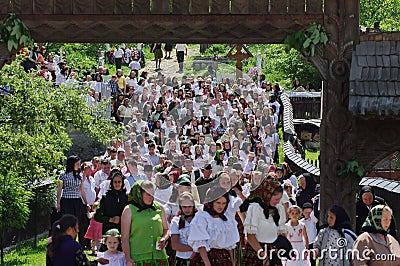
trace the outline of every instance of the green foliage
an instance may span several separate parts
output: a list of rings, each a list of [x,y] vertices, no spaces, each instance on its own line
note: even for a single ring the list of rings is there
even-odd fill
[[[15,13],[10,13],[0,24],[0,42],[7,42],[8,50],[11,51],[14,49],[18,49],[19,46],[25,46],[33,43],[28,29],[22,21],[17,17]]]
[[[400,31],[400,0],[377,0],[373,1],[365,0],[360,0],[360,25],[372,28],[375,21],[380,21],[380,29],[391,31]]]
[[[208,47],[204,53],[204,55],[209,56],[219,55],[224,56],[227,54],[231,47],[230,45],[226,44],[215,44],[209,47]]]
[[[351,160],[349,161],[348,162],[346,168],[339,172],[339,176],[343,178],[353,177],[354,178],[360,179],[364,177],[366,173],[365,169],[360,165],[359,164],[357,160]]]
[[[248,47],[250,51],[254,56],[253,58],[249,58],[247,62],[244,62],[244,73],[247,73],[248,68],[256,65],[256,60],[257,50],[261,50],[261,55],[264,59],[264,63],[262,65],[262,69],[261,73],[265,74],[267,80],[272,82],[276,81],[280,82],[280,85],[285,88],[291,88],[291,83],[297,78],[299,78],[303,84],[311,83],[317,88],[321,86],[321,79],[317,70],[312,64],[305,62],[299,52],[293,49],[286,53],[284,45],[268,44],[261,45],[249,45]]]
[[[93,109],[87,106],[84,96],[85,92],[79,89],[67,88],[65,86],[53,87],[51,83],[39,77],[33,72],[29,74],[25,73],[17,60],[10,65],[6,65],[0,72],[0,84],[7,84],[13,89],[13,93],[0,96],[0,190],[0,230],[23,227],[29,215],[28,202],[32,197],[33,186],[50,175],[55,168],[61,169],[65,158],[64,152],[68,151],[72,144],[65,129],[70,126],[83,132],[104,143],[112,139],[116,134],[116,130],[109,121],[103,118],[104,109]],[[50,197],[45,197],[38,192],[37,198],[41,200],[41,204],[47,205],[52,202]]]
[[[59,54],[61,47],[63,54],[63,59],[65,59],[69,67],[73,67],[77,71],[83,74],[88,71],[93,71],[97,69],[99,56],[99,51],[105,51],[105,44],[75,43],[48,43],[46,46],[48,53],[53,54]]]
[[[328,37],[324,28],[321,25],[313,23],[307,30],[303,31],[297,31],[287,36],[285,40],[286,50],[288,53],[292,48],[307,55],[313,57],[315,53],[315,46],[319,44],[325,45],[328,41]]]

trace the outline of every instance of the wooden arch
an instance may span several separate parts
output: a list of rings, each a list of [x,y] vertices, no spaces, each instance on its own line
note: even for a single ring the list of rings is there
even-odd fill
[[[355,217],[354,202],[357,181],[350,178],[344,179],[337,178],[338,174],[346,165],[347,161],[360,155],[356,139],[359,131],[356,120],[348,110],[350,62],[352,50],[359,41],[359,0],[347,0],[325,1],[322,10],[322,0],[309,0],[305,1],[291,0],[256,0],[252,1],[242,0],[109,0],[11,0],[12,6],[6,1],[0,1],[0,17],[4,17],[10,12],[16,13],[30,29],[33,37],[38,42],[152,42],[156,40],[160,42],[213,43],[282,43],[286,36],[296,30],[307,28],[311,22],[323,24],[328,33],[329,43],[323,47],[317,47],[316,55],[309,59],[318,69],[324,82],[323,87],[323,108],[320,139],[321,139],[321,209],[326,210],[329,205],[335,203],[346,207],[351,217]]]

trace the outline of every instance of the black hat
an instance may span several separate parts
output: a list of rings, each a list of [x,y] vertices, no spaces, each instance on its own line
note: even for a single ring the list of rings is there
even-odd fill
[[[205,170],[212,170],[212,168],[211,164],[208,164],[204,167],[202,168]]]
[[[234,168],[232,169],[239,170],[243,171],[242,165],[239,163],[234,163],[232,167]]]
[[[284,172],[284,170],[282,166],[280,165],[276,167],[275,172],[279,171]]]

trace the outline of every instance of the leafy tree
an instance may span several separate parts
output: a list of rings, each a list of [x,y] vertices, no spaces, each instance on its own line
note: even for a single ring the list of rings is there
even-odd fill
[[[87,93],[80,88],[53,87],[52,83],[36,76],[34,72],[26,74],[20,65],[20,61],[16,60],[10,65],[6,65],[0,72],[0,85],[3,84],[2,89],[11,88],[10,92],[5,95],[0,95],[0,153],[0,217],[0,232],[14,228],[23,228],[29,216],[28,202],[32,197],[33,188],[37,183],[46,179],[55,168],[63,168],[64,152],[68,151],[72,144],[66,131],[67,127],[71,125],[75,129],[79,130],[104,143],[116,136],[116,129],[106,118],[102,107],[95,109],[88,107],[83,96]]]
[[[79,74],[83,74],[87,71],[92,71],[96,69],[98,65],[99,51],[105,51],[105,44],[97,44],[83,43],[85,44],[77,43],[46,43],[47,52],[51,54],[59,54],[60,48],[65,55],[63,59],[65,59],[69,67],[73,67]]]
[[[284,45],[268,44],[263,44],[261,45],[248,45],[250,51],[255,57],[249,58],[244,67],[244,73],[247,73],[248,68],[256,65],[256,60],[257,50],[260,50],[263,58],[262,73],[266,74],[266,79],[271,82],[278,81],[283,88],[290,89],[291,87],[291,83],[298,77],[304,85],[311,83],[316,88],[321,88],[321,79],[318,72],[314,66],[304,61],[301,56],[300,53],[293,49],[286,53]]]
[[[372,28],[375,21],[380,21],[380,29],[391,31],[400,31],[400,0],[378,0],[374,1],[364,0],[360,0],[360,25]]]

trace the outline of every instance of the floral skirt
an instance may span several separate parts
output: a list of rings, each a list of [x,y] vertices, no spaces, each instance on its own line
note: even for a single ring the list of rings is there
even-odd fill
[[[250,244],[246,244],[246,248],[243,252],[242,260],[241,265],[246,266],[263,266],[263,260],[259,258],[256,251],[252,248]],[[276,254],[277,253],[272,253],[272,260],[270,257],[270,265],[273,266],[282,266],[282,262],[281,261]],[[266,244],[267,246],[267,255],[269,255],[272,247],[272,244]],[[260,243],[263,248],[264,248],[265,244]]]
[[[232,263],[230,255],[228,250],[224,249],[211,249],[208,253],[208,255],[211,265],[216,266],[232,266]],[[190,264],[190,266],[200,266],[205,265],[201,257],[200,253],[195,253],[195,255]]]

